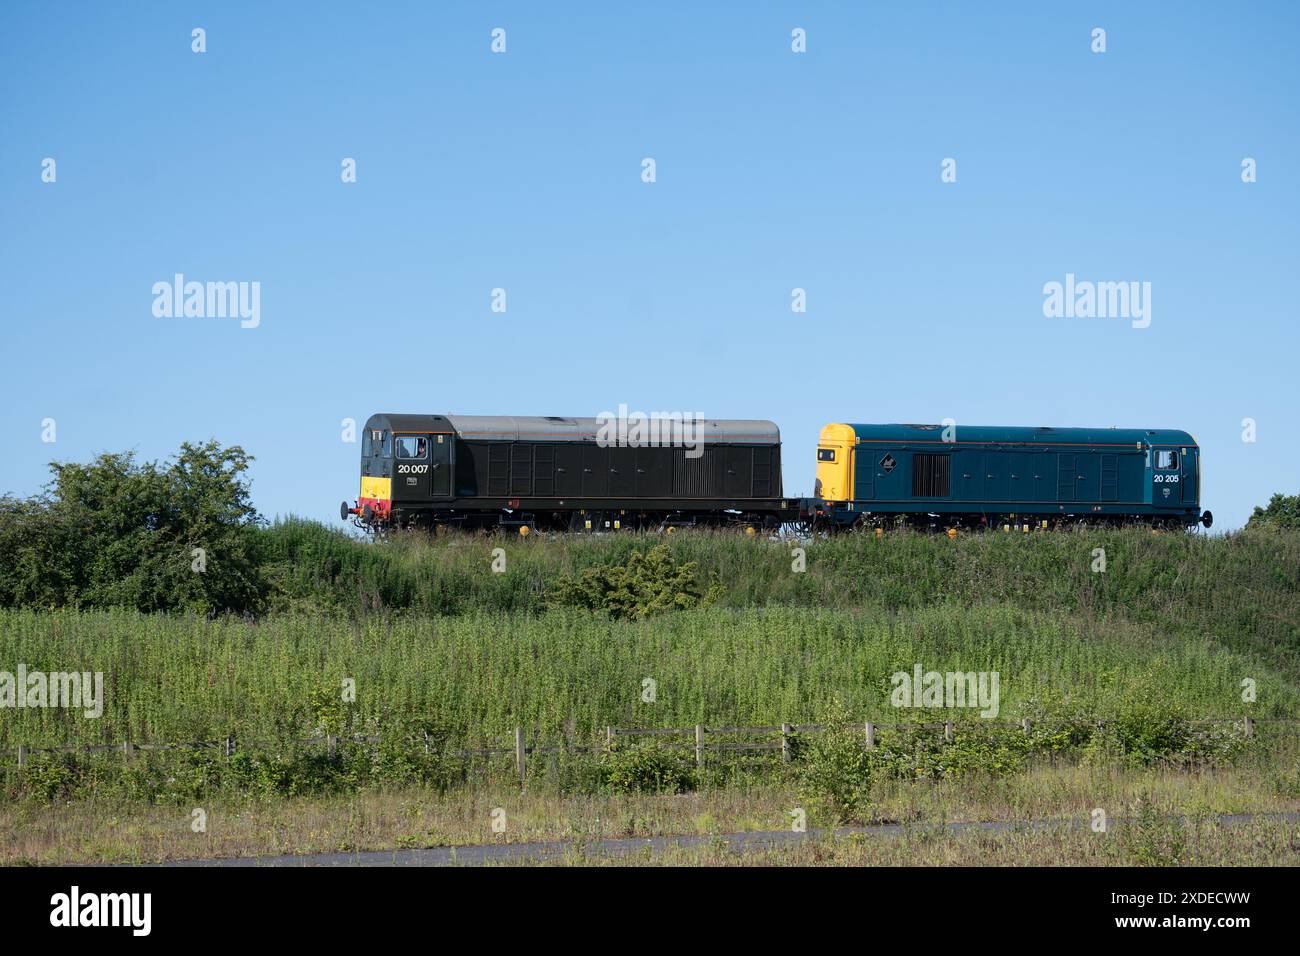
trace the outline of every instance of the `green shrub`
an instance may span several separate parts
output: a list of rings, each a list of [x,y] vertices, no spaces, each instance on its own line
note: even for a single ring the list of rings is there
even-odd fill
[[[800,797],[814,813],[827,817],[832,824],[840,824],[861,819],[866,809],[870,786],[871,761],[858,725],[851,725],[848,709],[836,698],[820,721],[826,728],[809,736],[798,748],[799,758],[795,772]]]
[[[75,754],[54,754],[35,755],[19,772],[21,793],[42,802],[50,802],[71,798],[75,793],[79,777],[79,762]]]
[[[1277,528],[1300,529],[1300,495],[1286,496],[1280,493],[1275,493],[1266,507],[1255,506],[1246,526],[1249,530],[1262,527]]]
[[[419,784],[443,792],[462,776],[462,758],[445,727],[431,720],[416,718],[400,723],[401,730],[380,735],[378,743],[357,748],[367,759],[359,774],[362,779],[384,785]]]
[[[170,464],[136,463],[131,453],[103,454],[89,464],[51,463],[53,478],[43,495],[30,499],[0,498],[0,606],[131,607],[142,611],[255,612],[262,607],[268,587],[260,569],[253,530],[260,519],[250,502],[244,474],[252,460],[238,445],[225,448],[211,441],[200,445],[185,443]]]
[[[290,739],[249,744],[228,757],[218,748],[138,751],[132,760],[123,760],[120,754],[35,754],[23,768],[11,768],[4,776],[4,799],[41,803],[93,797],[115,800],[143,800],[151,803],[182,804],[219,792],[268,799],[292,796],[354,792],[361,788],[418,785],[442,792],[463,778],[463,758],[447,736],[430,722],[413,720],[375,739],[340,738],[332,754],[322,739],[311,743]]]
[[[696,784],[695,769],[681,750],[661,743],[642,743],[612,749],[604,755],[602,765],[604,780],[608,788],[617,793],[649,792],[654,793],[683,793],[694,789]]]
[[[353,727],[355,708],[344,701],[340,690],[319,688],[314,688],[308,692],[307,709],[308,718],[311,722],[311,730],[318,733],[337,736],[349,733]]]
[[[1180,753],[1188,738],[1187,724],[1180,716],[1147,708],[1131,709],[1112,718],[1104,723],[1098,736],[1099,742],[1106,744],[1106,749],[1119,755],[1130,763],[1145,765]]]
[[[593,795],[612,788],[606,775],[607,758],[594,756],[588,753],[569,752],[551,755],[550,759],[533,759],[528,763],[529,788],[537,786],[554,793]]]
[[[1136,768],[1156,764],[1183,766],[1204,766],[1232,761],[1247,749],[1249,743],[1238,726],[1219,723],[1200,724],[1188,718],[1186,700],[1170,699],[1170,689],[1151,672],[1129,674],[1121,686],[1112,686],[1105,703],[1074,700],[1047,705],[1036,699],[1028,702],[1026,711],[1032,715],[1034,751],[1046,754],[1080,754],[1090,763],[1116,761]]]
[[[1028,736],[1018,729],[987,728],[976,723],[968,725],[955,724],[953,741],[949,744],[940,730],[919,728],[902,728],[878,734],[876,749],[866,752],[871,777],[910,780],[925,779],[929,780],[950,779],[976,774],[997,777],[1007,776],[1023,772],[1032,757],[1051,752],[1044,744],[1052,738],[1048,735]]]
[[[585,569],[576,576],[561,576],[550,597],[550,603],[557,606],[572,606],[604,612],[614,619],[642,619],[664,611],[698,607],[713,602],[721,591],[716,582],[703,592],[696,580],[696,564],[692,562],[679,563],[675,561],[667,545],[662,544],[643,552],[634,552],[625,563]]]

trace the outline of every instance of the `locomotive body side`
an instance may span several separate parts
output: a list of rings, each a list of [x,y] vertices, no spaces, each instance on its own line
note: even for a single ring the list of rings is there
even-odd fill
[[[1190,433],[1178,430],[1054,428],[835,423],[824,427],[818,447],[818,480],[825,507],[838,524],[860,524],[897,516],[916,521],[987,524],[1029,517],[1035,525],[1068,521],[1102,523],[1141,521],[1170,526],[1212,522],[1212,514],[1199,512],[1200,450]]]
[[[453,524],[468,527],[512,526],[567,530],[676,525],[741,523],[771,525],[794,518],[796,504],[782,498],[779,430],[767,421],[703,421],[684,428],[679,420],[638,435],[610,434],[608,424],[591,418],[377,414],[367,420],[363,442],[361,491],[355,506],[342,505],[341,517],[356,516],[364,525]]]

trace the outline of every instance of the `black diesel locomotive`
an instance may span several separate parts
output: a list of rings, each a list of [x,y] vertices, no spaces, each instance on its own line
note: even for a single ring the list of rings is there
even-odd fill
[[[341,516],[369,527],[421,525],[475,528],[506,526],[545,530],[580,530],[740,524],[755,528],[774,527],[797,518],[799,503],[782,498],[779,429],[770,421],[696,420],[659,423],[632,448],[620,436],[608,434],[611,423],[594,418],[376,414],[366,422],[363,438],[360,494],[355,505],[342,504]]]

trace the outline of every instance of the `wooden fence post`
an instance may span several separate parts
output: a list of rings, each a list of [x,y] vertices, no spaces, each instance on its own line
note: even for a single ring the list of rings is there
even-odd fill
[[[526,751],[524,739],[524,729],[518,725],[515,729],[515,751],[517,768],[520,779],[521,788],[524,786],[526,770]]]
[[[17,751],[17,755],[18,767],[21,768],[25,766],[27,758],[27,749],[25,745],[19,744]]]
[[[1246,738],[1250,738],[1253,736],[1254,722],[1250,716],[1245,716],[1243,722],[1243,733]]]
[[[697,767],[703,767],[704,763],[704,725],[698,723],[695,727],[695,739],[696,761]]]
[[[135,749],[134,744],[128,740],[123,742],[122,749],[124,758],[129,759],[134,756]]]
[[[338,737],[332,734],[326,736],[327,753],[331,757],[336,755],[338,743]]]
[[[865,724],[865,744],[867,749],[872,750],[876,749],[876,729],[873,722],[867,721]]]
[[[782,758],[783,762],[788,763],[791,761],[791,749],[789,737],[791,730],[791,726],[787,723],[781,724],[781,742]]]
[[[606,738],[607,750],[612,750],[614,745],[615,733],[615,728],[611,726],[606,726]]]
[[[1032,733],[1033,721],[1027,717],[1022,720],[1022,726],[1025,734],[1028,735]]]
[[[953,743],[953,725],[951,721],[944,722],[944,735],[946,743]]]
[[[234,755],[235,751],[235,739],[233,734],[226,737],[224,751],[226,757],[230,757]]]

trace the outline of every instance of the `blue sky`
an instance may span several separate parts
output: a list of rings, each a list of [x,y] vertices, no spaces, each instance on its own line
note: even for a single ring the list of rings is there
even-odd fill
[[[786,494],[811,492],[817,431],[830,421],[1161,427],[1188,429],[1205,449],[1202,500],[1222,526],[1237,526],[1274,491],[1300,491],[1296,283],[1300,254],[1299,6],[1292,4],[869,4],[639,5],[226,3],[5,4],[0,15],[0,242],[4,335],[0,492],[34,494],[47,479],[46,463],[124,449],[162,459],[188,439],[238,443],[254,455],[253,498],[265,515],[295,513],[336,523],[338,500],[356,496],[359,447],[340,441],[340,421],[378,411],[590,415],[612,408],[700,411],[713,418],[772,418],[784,432]],[[228,319],[155,317],[152,285],[182,272],[190,280],[260,282],[260,326]],[[1151,320],[1045,318],[1043,286],[1070,273],[1082,280],[1151,282]],[[343,158],[357,160],[357,183],[340,182]],[[806,289],[807,313],[791,312],[791,289]],[[206,29],[207,53],[191,52],[192,28]],[[793,28],[807,30],[807,53],[791,52]],[[1258,182],[1241,182],[1243,158],[1256,159]],[[491,312],[492,289],[506,289],[507,312]],[[495,27],[506,29],[506,54],[490,52]],[[956,159],[957,182],[941,183],[941,162]],[[655,159],[657,182],[641,182],[642,158]],[[1106,53],[1091,52],[1093,28],[1106,29]],[[41,181],[44,158],[56,159],[56,182]],[[1257,421],[1257,441],[1241,441],[1245,417]],[[41,441],[45,418],[56,420],[56,442]]]

